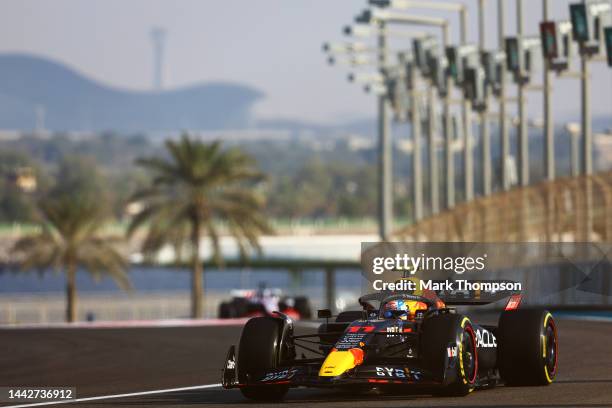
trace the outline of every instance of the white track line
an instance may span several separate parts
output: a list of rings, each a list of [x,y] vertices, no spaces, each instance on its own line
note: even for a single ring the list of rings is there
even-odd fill
[[[83,322],[65,323],[61,322],[53,323],[12,324],[8,325],[0,324],[0,330],[23,329],[108,329],[140,328],[159,327],[194,327],[217,326],[228,326],[241,325],[245,324],[248,318],[238,318],[234,319],[176,319],[154,320],[111,321]]]
[[[65,323],[61,322],[53,323],[9,324],[0,324],[0,330],[37,329],[119,329],[142,328],[175,327],[200,327],[223,326],[243,326],[250,318],[231,318],[229,319],[175,319],[153,320],[112,321],[84,322]],[[297,325],[310,328],[318,328],[322,322],[316,321],[294,321]]]
[[[137,396],[161,394],[166,393],[182,391],[196,390],[221,387],[223,385],[219,383],[220,384],[212,384],[195,386],[176,388],[165,389],[148,391],[131,393],[118,394],[102,396],[79,398],[67,400],[54,401],[26,404],[21,404],[1,407],[4,408],[21,408],[43,406],[61,404],[76,403],[100,400],[124,398]]]

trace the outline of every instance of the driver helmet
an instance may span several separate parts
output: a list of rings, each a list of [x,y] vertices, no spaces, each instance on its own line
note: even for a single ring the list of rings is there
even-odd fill
[[[392,300],[388,302],[384,305],[383,316],[388,319],[393,318],[399,318],[403,320],[407,320],[409,315],[409,307],[404,300],[399,299],[397,300]]]
[[[400,299],[394,300],[388,302],[384,305],[383,316],[388,319],[393,318],[398,318],[402,320],[412,320],[416,317],[416,312],[419,311],[427,310],[427,305],[424,303],[419,301],[405,300]]]

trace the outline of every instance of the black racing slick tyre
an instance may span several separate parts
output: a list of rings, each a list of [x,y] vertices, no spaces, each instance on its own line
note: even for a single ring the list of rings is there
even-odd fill
[[[247,384],[254,381],[267,372],[273,371],[279,367],[282,356],[281,348],[285,322],[280,319],[269,317],[257,317],[249,320],[245,325],[241,335],[237,360],[238,380],[240,384]],[[252,385],[246,385],[239,389],[245,397],[257,401],[280,401],[288,391],[288,386],[282,385],[266,385],[262,386]]]
[[[244,317],[249,314],[251,305],[247,299],[241,298],[234,298],[230,303],[231,308],[232,312],[232,317]]]
[[[507,385],[525,386],[548,385],[554,381],[558,366],[558,344],[556,324],[551,313],[545,310],[531,309],[504,311],[500,317],[499,326],[497,331],[500,375]]]
[[[218,313],[218,315],[220,319],[227,319],[233,317],[232,314],[231,306],[230,304],[226,302],[222,302],[219,306]]]
[[[469,318],[455,314],[442,314],[425,319],[422,330],[421,346],[423,362],[430,370],[437,381],[444,383],[445,387],[441,390],[440,394],[450,396],[465,396],[474,390],[478,373],[477,343],[475,333]]]

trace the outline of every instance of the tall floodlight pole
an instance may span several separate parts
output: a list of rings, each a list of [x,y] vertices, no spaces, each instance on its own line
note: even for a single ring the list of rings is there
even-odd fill
[[[423,209],[423,190],[421,150],[421,140],[420,117],[417,116],[418,121],[414,121],[414,116],[420,114],[415,111],[418,107],[417,99],[413,99],[412,116],[413,151],[414,203],[414,221],[416,222],[422,219],[424,214]],[[399,13],[391,13],[384,10],[377,10],[376,17],[377,20],[383,20],[387,23],[408,24],[440,27],[444,30],[448,24],[447,20],[439,18],[419,16],[407,15]]]
[[[379,24],[382,22],[386,23],[384,27],[386,28],[388,24],[405,24],[425,26],[433,26],[443,28],[449,24],[446,19],[432,17],[408,15],[400,13],[391,12],[387,10],[378,9],[366,10],[357,18],[356,22],[366,22]],[[413,162],[415,172],[414,176],[414,222],[419,221],[423,216],[422,178],[420,142],[420,133],[414,133],[415,122],[413,122]],[[370,4],[387,7],[389,3],[385,1],[379,2],[375,0],[370,0]]]
[[[505,64],[502,64],[500,75],[499,108],[499,126],[501,154],[502,186],[503,190],[506,191],[510,189],[510,179],[508,162],[510,155],[510,147],[506,111],[506,69]],[[498,38],[499,48],[505,51],[505,25],[504,0],[498,0]]]
[[[464,143],[464,183],[465,201],[471,201],[474,197],[474,182],[473,165],[472,126],[472,111],[471,102],[468,98],[464,98],[462,104],[463,127]]]
[[[435,104],[436,93],[434,87],[430,85],[428,89],[428,139],[429,157],[430,191],[431,213],[435,214],[439,212],[439,188],[438,165],[438,159],[436,139],[437,130],[435,126],[435,119],[436,115]],[[442,48],[444,51],[450,42],[449,26],[446,24],[442,26],[443,34]],[[446,118],[445,121],[445,128],[444,132],[446,133]],[[447,87],[447,95],[450,92]],[[445,104],[449,100],[445,98]]]
[[[454,170],[453,131],[452,115],[451,111],[453,82],[453,77],[447,76],[447,87],[448,91],[444,103],[444,133],[445,143],[446,165],[446,202],[447,208],[452,208],[455,204],[455,174]],[[460,43],[463,45],[467,44],[467,11],[464,6],[460,13]]]
[[[491,152],[490,139],[490,132],[488,120],[488,88],[485,86],[484,93],[485,108],[480,113],[480,133],[482,146],[483,190],[483,195],[486,196],[490,195],[492,190]],[[479,8],[479,46],[481,53],[485,51],[485,0],[479,0],[478,6]]]
[[[443,130],[445,145],[445,157],[446,185],[446,203],[449,208],[454,204],[454,176],[452,142],[452,127],[450,107],[451,101],[450,97],[451,89],[447,78],[446,81],[446,94],[444,98],[444,132]],[[432,212],[437,213],[439,209],[439,201],[438,167],[435,141],[433,135],[430,144],[431,154],[430,161],[436,159],[434,164],[431,164],[432,172],[432,185],[435,173],[435,196],[433,192],[431,196],[433,202],[432,207]],[[450,42],[449,24],[443,26],[443,48],[446,49]],[[430,121],[433,119],[430,115]]]
[[[555,177],[555,162],[554,155],[555,151],[554,146],[554,126],[551,106],[552,90],[551,82],[552,78],[549,59],[545,57],[544,64],[543,83],[544,87],[543,91],[544,117],[545,148],[544,161],[545,165],[546,179],[551,182]],[[548,21],[549,17],[549,0],[542,0],[542,12],[544,21]]]
[[[421,121],[421,112],[420,95],[417,86],[418,76],[416,68],[412,67],[410,70],[410,76],[409,80],[410,86],[410,97],[411,101],[410,110],[411,132],[413,140],[413,196],[414,202],[413,215],[415,223],[423,218],[423,193],[422,170],[421,145],[422,136]]]
[[[528,135],[526,108],[525,90],[526,84],[522,81],[518,81],[518,114],[519,118],[518,131],[519,163],[519,177],[521,186],[527,186],[529,182],[529,168]],[[517,38],[519,42],[523,42],[523,0],[516,0],[517,28]]]
[[[377,104],[378,116],[379,150],[378,170],[379,184],[378,204],[379,232],[381,240],[389,240],[393,225],[392,163],[392,144],[390,139],[389,118],[389,100],[386,92],[376,92],[378,96]],[[384,70],[388,61],[388,50],[387,39],[389,35],[404,37],[423,37],[427,33],[389,30],[384,20],[378,20],[374,25],[375,30],[371,30],[372,26],[356,25],[344,27],[344,34],[365,37],[375,33],[377,37],[377,64],[379,72],[373,75],[367,75],[349,74],[350,81],[371,83],[373,89],[383,85],[384,77]],[[337,50],[333,49],[328,45],[324,46],[324,50],[341,52],[370,51],[370,49],[360,44],[341,45]],[[366,13],[356,18],[356,23],[371,23],[371,16]]]
[[[576,177],[580,174],[579,155],[579,140],[581,132],[580,125],[576,123],[568,123],[565,127],[566,131],[569,136],[570,156],[570,174],[572,177]]]
[[[381,240],[386,241],[390,238],[390,234],[392,229],[393,207],[392,176],[392,144],[390,138],[389,113],[389,104],[387,96],[383,94],[378,96],[378,122],[379,144],[379,204],[380,234]],[[382,73],[387,64],[388,50],[387,44],[386,23],[382,20],[377,22],[378,26],[378,61],[379,69]]]
[[[446,207],[451,209],[455,204],[455,178],[454,171],[453,130],[452,116],[451,112],[453,83],[452,78],[446,77],[446,85],[447,93],[444,98],[443,109],[444,123],[443,128],[445,152],[444,168],[445,172]],[[370,0],[370,4],[382,7],[390,7],[400,9],[420,8],[426,9],[458,12],[460,21],[460,44],[467,45],[467,34],[468,12],[467,7],[463,4],[444,2],[435,2],[419,0]],[[439,183],[437,157],[435,153],[434,126],[430,121],[428,130],[429,136],[430,185],[432,213],[436,213],[439,208]],[[451,43],[447,25],[443,26],[444,48]],[[466,123],[466,116],[470,111],[463,110],[464,119],[463,123]],[[471,156],[468,163],[471,168]],[[430,114],[434,108],[430,106]],[[434,90],[430,90],[431,97]],[[464,135],[468,133],[464,131]]]
[[[582,101],[581,120],[581,127],[583,138],[583,174],[588,175],[592,174],[593,169],[592,152],[592,134],[590,88],[590,74],[589,63],[591,58],[601,53],[603,29],[612,18],[612,4],[607,0],[583,0],[583,2],[570,5],[570,10],[574,37],[579,42],[581,58],[581,97]]]
[[[581,126],[583,137],[583,153],[584,157],[582,162],[583,166],[582,173],[586,175],[592,174],[592,134],[591,119],[590,96],[590,81],[589,58],[586,52],[581,52],[581,93],[582,105],[581,114]]]
[[[435,214],[439,212],[439,188],[438,165],[438,159],[436,141],[436,109],[435,105],[436,95],[435,88],[431,84],[428,88],[428,148],[429,164],[430,198],[431,214]]]
[[[381,240],[385,241],[389,240],[391,235],[393,218],[392,163],[392,148],[389,121],[389,102],[386,93],[382,92],[378,96],[377,104],[378,122],[378,207],[379,235]],[[377,31],[377,60],[379,73],[384,77],[384,71],[386,67],[388,55],[387,32],[387,23],[382,19],[373,19],[370,11],[366,10],[355,18],[355,23],[362,24],[374,25]],[[362,27],[362,31],[368,31],[366,27]],[[359,31],[359,27],[355,27],[350,30],[356,29]],[[345,33],[349,33],[345,28]]]
[[[393,217],[392,208],[392,150],[390,136],[388,99],[385,92],[376,92],[378,96],[377,104],[378,118],[378,222],[380,239],[384,241],[389,239],[391,234]],[[336,56],[344,55],[352,66],[376,64],[379,72],[375,75],[349,75],[349,80],[359,82],[371,82],[372,88],[384,87],[384,68],[387,63],[388,50],[386,26],[383,20],[376,23],[377,47],[372,48],[362,43],[334,44],[327,43],[323,44],[323,50],[331,55],[328,60],[330,64],[336,63]],[[350,27],[350,30],[345,29],[345,34],[352,34],[352,30],[363,31],[369,34],[367,27]],[[376,54],[376,60],[371,59],[360,53],[374,51]],[[356,20],[361,23],[359,15]],[[369,24],[370,20],[364,21]]]
[[[452,208],[455,204],[455,185],[454,162],[453,139],[453,129],[451,107],[451,103],[452,95],[451,91],[453,87],[453,80],[448,76],[446,80],[447,93],[444,100],[443,112],[444,118],[444,135],[445,147],[444,151],[445,155],[446,201],[446,208]]]
[[[448,78],[447,88],[448,92],[444,100],[444,124],[446,187],[446,204],[447,208],[452,208],[455,204],[455,184],[454,163],[453,140],[452,117],[451,111],[452,99],[452,79]],[[466,200],[471,200],[473,196],[473,157],[471,145],[472,136],[471,113],[471,104],[468,100],[464,100],[462,107],[464,146],[464,175],[466,196]],[[467,35],[468,13],[467,9],[464,4],[444,3],[439,3],[419,1],[404,1],[406,7],[416,7],[451,11],[455,11],[459,13],[460,26],[460,44],[463,45],[467,44]],[[447,30],[444,35],[445,39],[445,48],[450,42],[449,34]],[[401,1],[397,1],[398,5],[401,5]]]

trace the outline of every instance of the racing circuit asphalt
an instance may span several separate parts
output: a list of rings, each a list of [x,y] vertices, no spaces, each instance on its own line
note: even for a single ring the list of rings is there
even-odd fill
[[[219,383],[221,370],[227,347],[237,342],[240,334],[241,326],[199,327],[71,329],[0,329],[0,386],[76,386],[77,398],[100,396]],[[499,387],[489,390],[482,390],[461,398],[437,398],[417,393],[397,395],[355,394],[337,390],[293,389],[289,391],[284,405],[295,407],[444,407],[467,406],[498,407],[612,407],[612,323],[559,320],[560,362],[558,379],[552,386],[519,388]],[[107,407],[116,406],[139,407],[181,407],[274,406],[270,404],[247,403],[238,390],[226,390],[217,387],[205,389],[169,392],[116,399],[100,400],[49,406]]]

